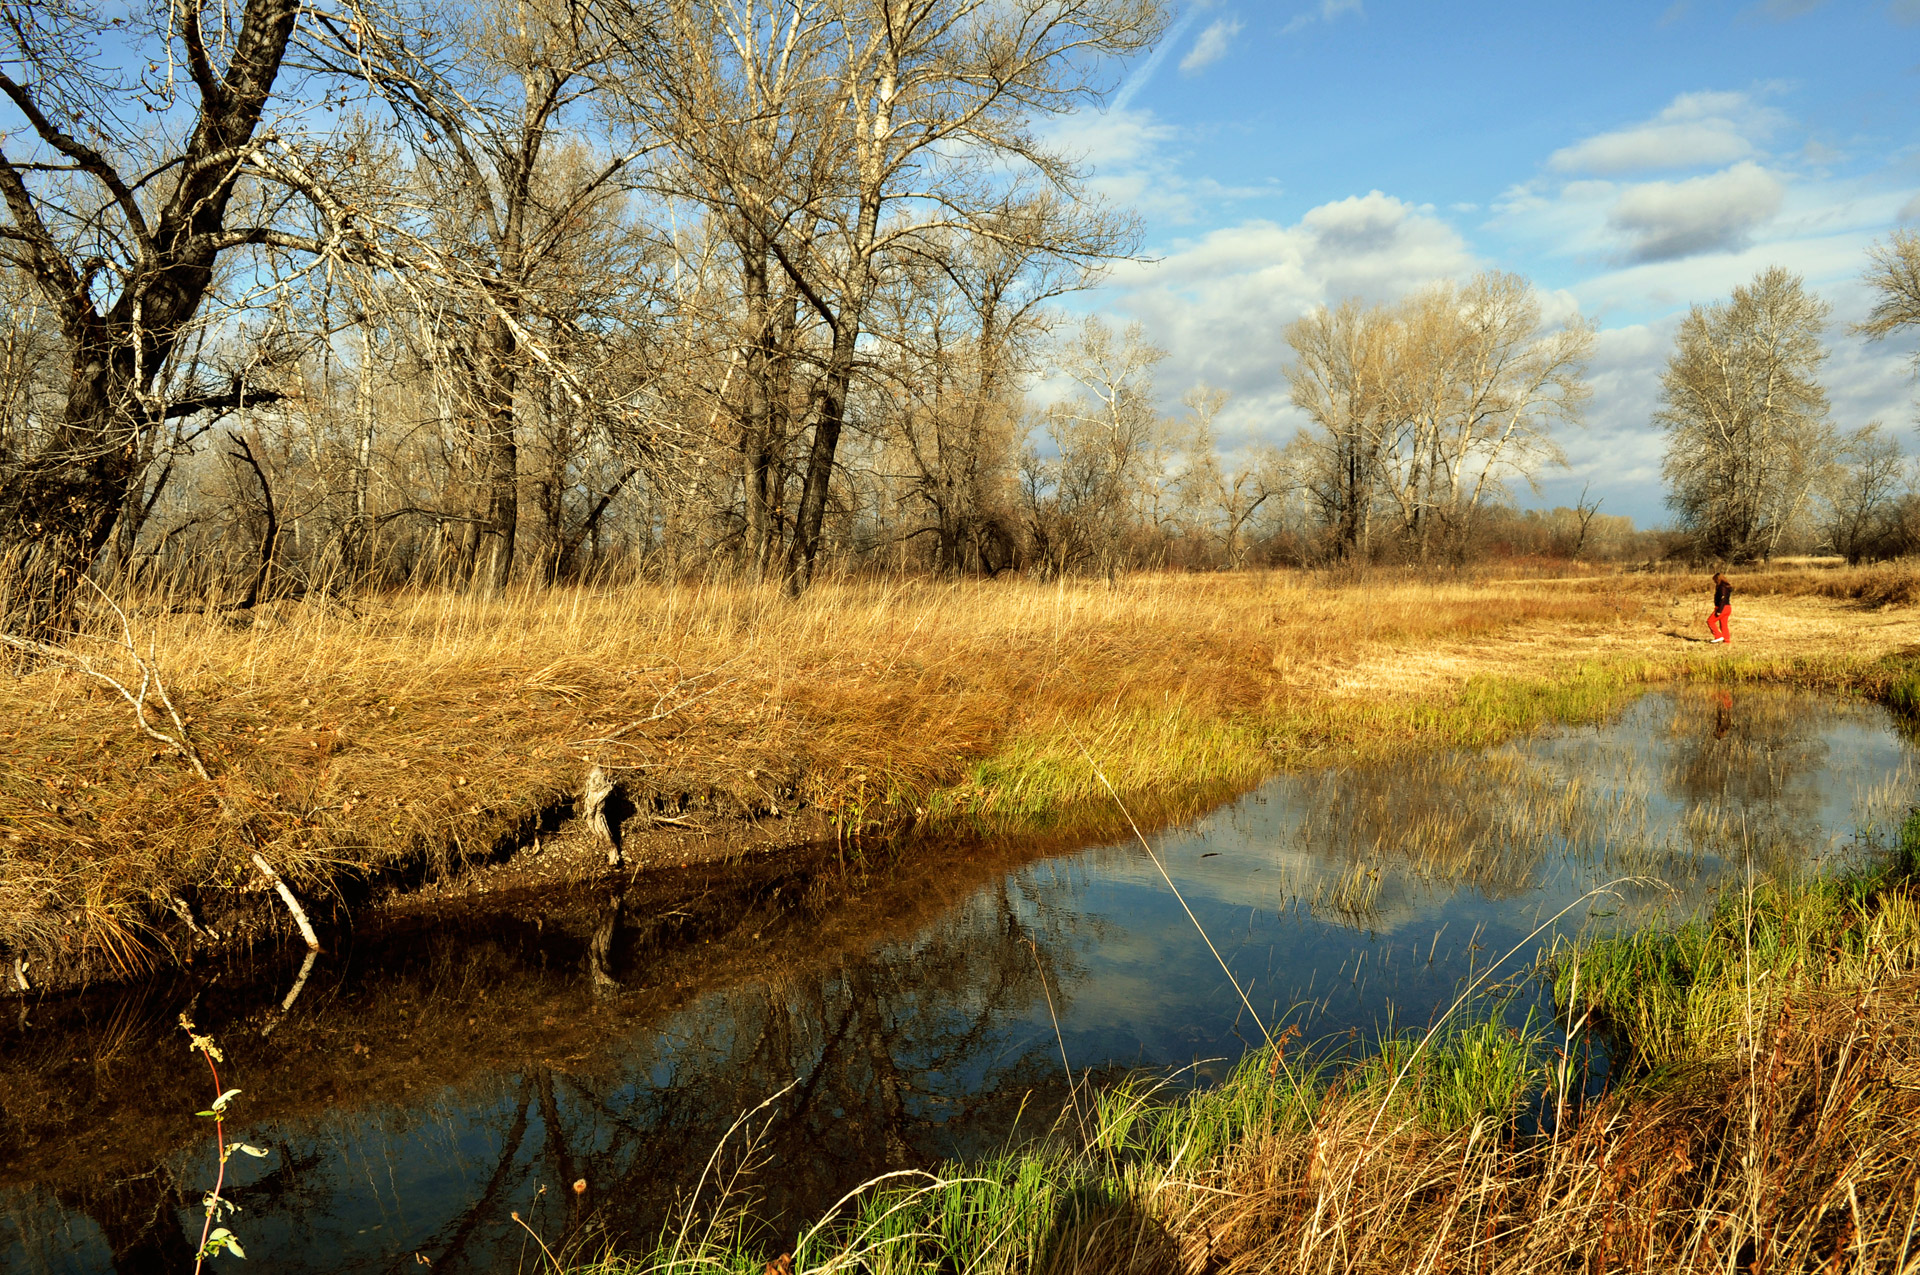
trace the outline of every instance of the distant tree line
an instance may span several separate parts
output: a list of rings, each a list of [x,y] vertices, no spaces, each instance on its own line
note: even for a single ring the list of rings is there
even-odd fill
[[[1303,316],[1284,336],[1292,401],[1308,423],[1290,442],[1221,446],[1222,392],[1194,385],[1169,414],[1153,377],[1163,358],[1138,328],[1065,317],[1061,301],[1137,246],[1135,220],[1093,197],[1075,160],[1041,141],[1043,120],[1086,104],[1166,26],[1160,0],[498,0],[450,7],[421,0],[176,0],[110,8],[50,0],[0,7],[0,199],[0,622],[55,629],[87,577],[154,583],[238,607],[290,593],[424,580],[483,590],[611,572],[673,576],[720,570],[802,591],[821,569],[1110,574],[1131,568],[1396,562],[1452,567],[1488,556],[1639,557],[1649,542],[1592,502],[1547,514],[1516,511],[1583,417],[1593,326],[1514,275],[1490,272],[1377,305],[1350,299]],[[1662,388],[1672,504],[1694,551],[1739,560],[1815,545],[1856,558],[1908,551],[1920,526],[1908,464],[1885,428],[1836,429],[1818,378],[1826,309],[1791,276],[1774,270],[1684,321]],[[1916,322],[1916,243],[1902,235],[1874,254],[1874,338]]]

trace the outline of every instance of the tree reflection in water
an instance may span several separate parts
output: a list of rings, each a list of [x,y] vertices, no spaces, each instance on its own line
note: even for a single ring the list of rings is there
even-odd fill
[[[1782,688],[1684,687],[1648,696],[1607,726],[1552,732],[1489,749],[1417,755],[1389,765],[1347,768],[1275,783],[1294,786],[1281,801],[1293,817],[1278,841],[1294,850],[1292,890],[1317,916],[1369,929],[1390,929],[1424,907],[1434,895],[1465,887],[1492,901],[1538,892],[1544,873],[1573,869],[1591,884],[1626,876],[1646,879],[1623,887],[1629,905],[1669,905],[1676,891],[1690,905],[1734,863],[1772,872],[1853,848],[1855,832],[1884,835],[1903,818],[1915,775],[1904,750],[1888,736],[1889,716],[1878,708]],[[1856,750],[1885,742],[1884,755],[1835,766],[1836,740]]]
[[[798,902],[721,905],[733,950],[640,917],[616,894],[572,917],[488,934],[430,933],[359,954],[328,986],[314,986],[268,1042],[246,1029],[226,1034],[231,1071],[243,1076],[245,1136],[275,1153],[230,1190],[247,1246],[287,1271],[411,1266],[418,1251],[440,1269],[496,1269],[532,1241],[511,1217],[517,1210],[548,1244],[652,1235],[689,1208],[710,1215],[720,1199],[686,1197],[735,1117],[783,1087],[789,1092],[721,1161],[722,1178],[772,1224],[826,1206],[851,1182],[1003,1138],[1024,1095],[1061,1091],[1057,1059],[1008,1033],[1083,975],[1075,952],[1099,926],[1064,904],[1065,879],[1013,872],[980,889],[971,881],[931,919],[915,915],[912,880],[849,901],[787,881]],[[179,1270],[210,1166],[173,1114],[192,1111],[193,1091],[165,1079],[172,997],[124,998],[110,1034],[134,1043],[107,1070],[150,1069],[133,1091],[53,1057],[7,1054],[6,1079],[76,1084],[68,1120],[55,1119],[16,1083],[4,1089],[9,1132],[23,1154],[61,1161],[34,1189],[12,1191],[0,1236],[0,1264],[9,1269]],[[906,914],[906,937],[838,951],[815,948],[819,906]],[[123,1102],[151,1118],[138,1141],[100,1148],[116,1164],[109,1180],[88,1170],[87,1126],[110,1128]],[[461,1022],[470,1009],[539,1026],[505,1042]],[[417,1049],[401,1068],[354,1092],[363,1057]],[[436,1088],[434,1077],[460,1073],[465,1049],[520,1059],[487,1058],[461,1082]],[[63,1024],[67,1044],[92,1032],[79,1020]],[[726,977],[702,984],[703,967],[720,965]]]

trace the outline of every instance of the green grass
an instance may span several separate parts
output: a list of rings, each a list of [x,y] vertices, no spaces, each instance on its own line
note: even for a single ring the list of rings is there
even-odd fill
[[[1423,1034],[1401,1034],[1382,1041],[1378,1052],[1356,1068],[1357,1090],[1378,1103],[1389,1118],[1416,1120],[1434,1132],[1452,1132],[1485,1123],[1500,1129],[1511,1125],[1551,1080],[1545,1025],[1532,1014],[1517,1028],[1492,1013],[1428,1040]]]
[[[1785,999],[1801,993],[1851,989],[1920,968],[1920,897],[1916,897],[1915,860],[1920,848],[1920,816],[1908,817],[1896,846],[1883,860],[1845,875],[1763,879],[1722,894],[1710,912],[1676,927],[1591,940],[1560,956],[1555,977],[1555,998],[1562,1007],[1588,1014],[1618,1038],[1637,1067],[1648,1069],[1725,1061]]]
[[[1546,725],[1594,723],[1617,711],[1667,670],[1596,662],[1546,680],[1482,676],[1469,679],[1460,690],[1417,699],[1315,699],[1274,705],[1266,711],[1211,715],[1180,704],[1165,709],[1119,708],[1041,730],[1017,734],[990,756],[970,765],[964,782],[924,798],[935,817],[988,816],[1003,823],[1057,821],[1113,803],[1106,784],[1130,805],[1153,802],[1171,793],[1247,788],[1284,767],[1382,759],[1408,749],[1485,746]]]
[[[895,794],[893,803],[920,802],[935,818],[987,817],[1002,825],[1070,822],[1112,801],[1101,775],[1127,803],[1150,803],[1173,795],[1249,787],[1280,769],[1386,759],[1407,750],[1489,746],[1542,727],[1601,722],[1654,684],[1674,680],[1798,686],[1875,699],[1906,715],[1920,715],[1920,672],[1906,655],[1865,658],[1838,654],[1820,657],[1689,656],[1668,660],[1627,657],[1592,660],[1545,678],[1475,675],[1458,687],[1423,696],[1311,697],[1276,701],[1258,711],[1206,712],[1176,702],[1163,709],[1130,705],[1013,732],[992,754],[969,765],[962,782],[930,792]]]

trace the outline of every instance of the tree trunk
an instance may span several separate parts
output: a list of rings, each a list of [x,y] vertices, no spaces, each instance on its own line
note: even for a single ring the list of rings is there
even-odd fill
[[[515,402],[518,342],[511,326],[497,314],[489,320],[485,372],[487,506],[483,561],[475,565],[485,573],[480,577],[483,587],[494,593],[505,589],[511,577],[516,538],[519,490]]]
[[[354,511],[346,567],[350,575],[357,579],[366,577],[372,564],[372,522],[369,504],[371,458],[375,429],[375,414],[373,396],[373,347],[371,326],[363,321],[361,327],[362,347],[357,387],[359,425],[354,472]]]
[[[185,39],[200,55],[189,64],[201,100],[166,202],[140,226],[140,252],[112,306],[103,315],[92,292],[97,268],[75,259],[47,228],[41,212],[48,202],[28,189],[21,166],[0,158],[0,185],[15,234],[35,257],[34,282],[59,310],[72,361],[66,414],[49,445],[0,498],[0,554],[12,578],[0,611],[0,628],[48,636],[66,626],[76,590],[110,536],[140,457],[142,437],[165,422],[141,400],[159,379],[213,281],[237,174],[237,159],[252,144],[301,8],[297,0],[248,0],[233,31],[224,75],[205,62],[197,20],[186,27]],[[125,181],[96,150],[84,155],[49,121],[34,127],[107,190],[122,210],[134,206]],[[30,104],[39,88],[30,72],[25,88],[6,76],[8,96]]]
[[[776,514],[779,480],[773,318],[764,241],[750,231],[741,241],[747,329],[747,343],[744,362],[744,404],[740,443],[747,536],[744,548],[745,564],[752,580],[763,579],[773,560],[777,537]]]
[[[77,589],[110,537],[133,476],[139,446],[132,391],[134,362],[130,345],[114,342],[103,322],[88,324],[84,342],[75,346],[65,414],[61,426],[41,456],[51,459],[28,466],[18,482],[0,496],[0,543],[4,543],[7,592],[0,610],[0,627],[25,636],[50,637],[69,626],[71,604]]]
[[[853,354],[851,334],[856,325],[851,314],[843,310],[840,329],[836,333],[808,462],[794,536],[789,549],[787,585],[790,593],[797,596],[811,584],[820,541],[828,493],[851,378]]]

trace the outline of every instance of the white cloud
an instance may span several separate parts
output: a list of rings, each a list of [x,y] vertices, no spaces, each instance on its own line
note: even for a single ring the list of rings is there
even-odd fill
[[[1111,175],[1117,170],[1133,170],[1156,162],[1165,144],[1175,138],[1176,130],[1162,123],[1150,110],[1115,107],[1105,111],[1081,111],[1059,116],[1047,133],[1048,142],[1091,167],[1097,175]]]
[[[1612,174],[1657,169],[1688,168],[1725,163],[1751,155],[1755,147],[1738,133],[1713,123],[1647,125],[1602,135],[1554,153],[1548,164],[1557,171]]]
[[[1180,133],[1147,109],[1114,107],[1102,112],[1084,111],[1067,114],[1050,123],[1045,140],[1092,171],[1087,186],[1097,196],[1147,217],[1181,223],[1193,221],[1209,193],[1198,190],[1180,174],[1172,144]]]
[[[1260,439],[1282,444],[1302,422],[1291,407],[1285,370],[1288,354],[1283,335],[1286,326],[1316,306],[1357,295],[1371,301],[1392,299],[1435,279],[1464,276],[1478,264],[1457,232],[1443,220],[1411,203],[1377,192],[1316,206],[1292,225],[1253,219],[1174,246],[1157,261],[1121,264],[1096,298],[1108,309],[1143,322],[1151,339],[1170,353],[1156,375],[1170,411],[1187,388],[1201,381],[1228,390],[1233,396],[1219,423],[1221,442],[1229,451]]]
[[[1636,262],[1668,261],[1709,252],[1726,252],[1744,247],[1757,229],[1769,222],[1781,208],[1785,188],[1779,177],[1751,162],[1743,162],[1716,174],[1674,182],[1649,182],[1625,188],[1607,217],[1608,227],[1628,238],[1627,258]]]
[[[1903,431],[1915,415],[1908,360],[1913,343],[1866,343],[1847,331],[1872,305],[1860,277],[1866,244],[1882,236],[1913,187],[1834,180],[1796,180],[1747,246],[1675,258],[1622,260],[1609,209],[1646,214],[1634,234],[1668,237],[1714,229],[1713,210],[1726,217],[1723,195],[1752,168],[1763,198],[1774,175],[1748,163],[1695,183],[1583,183],[1579,203],[1548,192],[1522,193],[1505,202],[1494,228],[1556,245],[1574,271],[1566,289],[1542,292],[1543,310],[1557,318],[1577,307],[1603,324],[1588,376],[1594,390],[1584,428],[1559,434],[1570,468],[1543,475],[1541,502],[1571,504],[1588,482],[1609,513],[1627,514],[1644,527],[1667,521],[1660,471],[1665,439],[1651,421],[1675,328],[1689,305],[1721,299],[1769,265],[1785,265],[1835,305],[1825,377],[1836,425],[1850,429],[1876,417]],[[1306,423],[1290,402],[1284,328],[1310,309],[1352,295],[1371,301],[1392,299],[1437,278],[1462,278],[1483,264],[1442,215],[1378,191],[1318,206],[1290,224],[1253,219],[1160,249],[1161,261],[1122,264],[1092,300],[1121,320],[1137,318],[1169,356],[1156,373],[1165,411],[1174,411],[1184,390],[1200,382],[1228,389],[1233,397],[1219,422],[1219,438],[1230,459],[1257,441],[1282,444]]]
[[[1331,23],[1344,14],[1351,13],[1357,15],[1363,14],[1362,0],[1322,0],[1318,5],[1296,15],[1282,29],[1282,35],[1290,35],[1316,22]]]
[[[1698,92],[1678,96],[1651,121],[1595,136],[1552,153],[1547,165],[1556,172],[1608,175],[1722,165],[1757,154],[1756,141],[1769,136],[1782,121],[1778,113],[1755,103],[1749,94],[1734,92]]]
[[[1225,55],[1243,28],[1243,23],[1236,17],[1229,16],[1217,19],[1203,30],[1178,66],[1184,74],[1192,75]]]

